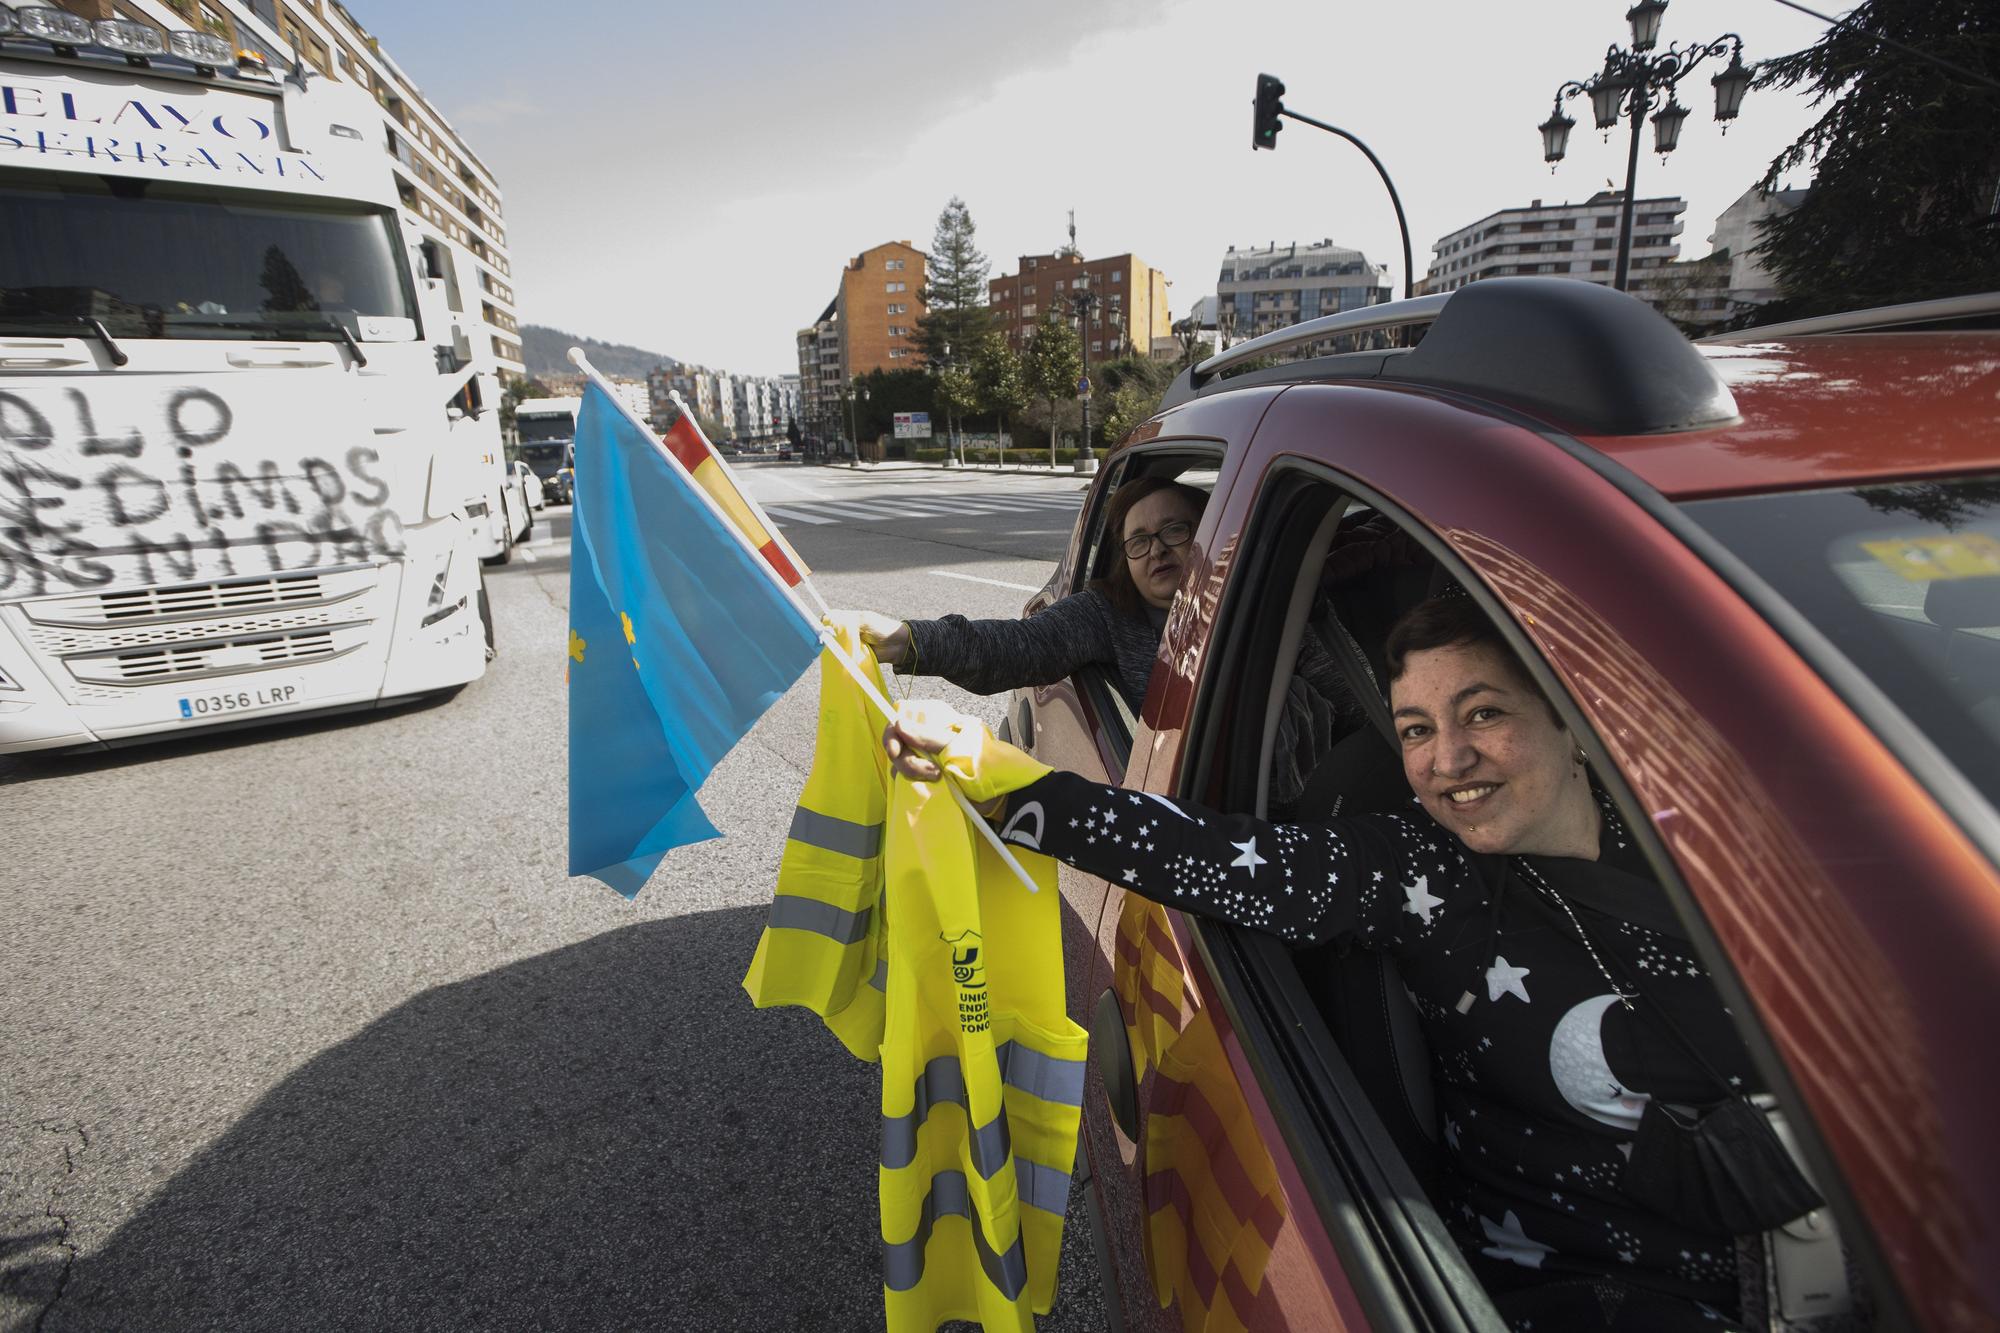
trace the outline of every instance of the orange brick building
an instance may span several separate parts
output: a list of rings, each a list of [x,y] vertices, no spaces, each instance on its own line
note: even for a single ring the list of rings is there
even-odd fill
[[[1084,335],[1085,349],[1092,362],[1132,351],[1147,357],[1155,338],[1171,335],[1165,274],[1128,254],[1087,261],[1074,254],[1021,256],[1018,271],[989,281],[989,300],[996,324],[1017,352],[1023,348],[1037,321],[1053,307],[1074,320],[1074,298],[1088,291],[1098,297]]]
[[[914,341],[917,322],[925,312],[920,296],[925,280],[926,255],[906,241],[884,243],[862,252],[845,267],[834,308],[841,336],[840,384],[874,370],[914,369],[923,363]]]

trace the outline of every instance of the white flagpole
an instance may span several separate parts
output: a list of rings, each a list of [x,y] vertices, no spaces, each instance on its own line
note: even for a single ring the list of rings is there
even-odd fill
[[[781,592],[824,647],[833,654],[888,723],[896,721],[897,711],[824,621],[816,621],[800,599],[715,500],[647,424],[614,392],[613,387],[588,361],[581,349],[572,347],[567,356],[644,437],[649,441],[749,556],[753,565]],[[1028,890],[1037,893],[1040,888],[948,773],[944,783],[965,815]]]

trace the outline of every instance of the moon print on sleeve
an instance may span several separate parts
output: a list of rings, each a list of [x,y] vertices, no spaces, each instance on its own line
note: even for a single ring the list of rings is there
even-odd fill
[[[1607,1126],[1635,1132],[1651,1095],[1624,1087],[1609,1067],[1602,1042],[1601,1025],[1604,1014],[1619,1001],[1615,994],[1605,994],[1583,1001],[1569,1010],[1555,1027],[1550,1044],[1550,1066],[1553,1082],[1564,1100],[1579,1113]]]

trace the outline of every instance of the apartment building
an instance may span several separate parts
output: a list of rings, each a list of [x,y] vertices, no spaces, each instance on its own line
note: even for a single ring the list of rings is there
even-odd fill
[[[1095,294],[1084,339],[1090,359],[1113,358],[1132,352],[1150,356],[1155,339],[1171,334],[1165,275],[1129,253],[1088,261],[1073,251],[1020,257],[1016,272],[989,280],[989,302],[996,326],[1017,352],[1024,348],[1036,324],[1050,309],[1058,310],[1073,321],[1077,296]]]
[[[357,84],[373,95],[382,113],[382,146],[392,159],[405,222],[426,241],[425,262],[433,277],[442,279],[465,336],[455,351],[480,370],[518,376],[525,373],[499,187],[491,171],[381,46],[337,0],[58,0],[60,7],[86,18],[127,18],[173,30],[197,25],[267,59],[274,69],[288,69],[295,51],[312,74]]]
[[[844,270],[835,304],[840,348],[839,378],[842,383],[873,370],[914,369],[923,363],[914,341],[917,323],[926,311],[921,299],[927,256],[906,241],[887,242],[860,253]]]
[[[907,241],[886,242],[860,253],[844,267],[836,294],[812,324],[796,331],[796,348],[799,368],[796,411],[802,416],[803,428],[818,435],[837,435],[843,431],[843,392],[853,378],[877,370],[916,369],[924,363],[915,343],[918,322],[926,312],[921,297],[925,279],[927,256]]]
[[[1214,319],[1230,341],[1240,340],[1325,315],[1388,301],[1391,294],[1385,265],[1371,263],[1360,250],[1339,246],[1329,238],[1316,243],[1269,244],[1265,247],[1228,248],[1218,272]]]
[[[1560,275],[1607,285],[1614,281],[1623,193],[1606,189],[1579,203],[1545,204],[1538,198],[1525,208],[1502,209],[1439,239],[1433,246],[1433,258],[1422,288],[1427,293],[1449,292],[1477,280],[1495,276],[1525,274]],[[1635,200],[1628,291],[1657,304],[1671,283],[1662,271],[1678,257],[1686,201],[1675,196]]]

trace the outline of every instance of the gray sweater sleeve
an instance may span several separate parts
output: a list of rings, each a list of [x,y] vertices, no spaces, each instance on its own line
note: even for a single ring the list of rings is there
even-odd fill
[[[1117,666],[1117,651],[1112,632],[1113,607],[1100,593],[1088,590],[1061,599],[1028,618],[971,620],[959,615],[908,622],[914,654],[896,667],[898,673],[937,676],[976,694],[997,694],[1023,686],[1054,684],[1093,662]]]

